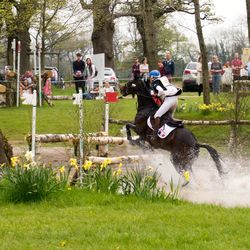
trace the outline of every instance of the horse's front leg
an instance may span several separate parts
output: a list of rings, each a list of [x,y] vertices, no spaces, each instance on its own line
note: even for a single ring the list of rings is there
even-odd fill
[[[136,127],[135,124],[131,123],[127,123],[129,124],[126,124],[126,130],[127,136],[127,140],[131,141],[132,139],[131,129],[135,130]]]
[[[144,137],[140,135],[138,139],[132,139],[131,129],[135,130],[136,129],[136,125],[131,123],[127,123],[129,124],[126,124],[126,128],[127,138],[130,144],[132,145],[136,145],[140,147],[144,150],[152,150],[152,147],[151,147],[147,145],[145,145],[145,139]]]

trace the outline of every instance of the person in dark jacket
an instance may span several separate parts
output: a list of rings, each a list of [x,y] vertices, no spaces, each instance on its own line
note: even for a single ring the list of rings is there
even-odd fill
[[[172,80],[172,79],[175,73],[175,64],[173,60],[171,58],[171,53],[170,51],[166,51],[166,59],[162,62],[164,67],[165,73],[165,75],[168,79],[171,84]]]
[[[77,53],[76,56],[77,56],[77,60],[73,62],[73,77],[74,77],[76,93],[79,93],[79,88],[82,88],[83,94],[85,90],[85,63],[82,59],[82,57],[81,53]]]
[[[134,59],[134,64],[132,66],[132,76],[133,80],[137,80],[140,79],[140,74],[141,74],[140,70],[140,66],[139,59],[137,58]]]

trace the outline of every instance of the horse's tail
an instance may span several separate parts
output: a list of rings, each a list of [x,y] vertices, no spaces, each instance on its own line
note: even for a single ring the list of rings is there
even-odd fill
[[[206,144],[201,144],[197,143],[197,146],[200,148],[206,148],[214,161],[216,165],[216,167],[220,175],[223,175],[224,173],[221,163],[220,159],[220,155],[218,153],[214,148]]]

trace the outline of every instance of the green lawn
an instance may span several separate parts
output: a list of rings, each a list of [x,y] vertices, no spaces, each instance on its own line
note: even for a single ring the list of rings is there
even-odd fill
[[[206,205],[196,205],[184,202],[157,201],[153,202],[133,197],[122,197],[102,194],[90,193],[78,190],[71,190],[49,201],[33,204],[16,204],[0,203],[0,216],[0,249],[97,249],[193,249],[249,249],[250,241],[248,230],[250,223],[250,209],[229,209]]]

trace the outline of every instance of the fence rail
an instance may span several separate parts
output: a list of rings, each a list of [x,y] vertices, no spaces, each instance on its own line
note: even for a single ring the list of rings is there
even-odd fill
[[[184,121],[182,121],[184,125],[250,125],[250,120],[241,120],[237,121],[231,120],[211,121],[202,120],[198,121],[182,120]],[[133,123],[133,121],[131,120],[122,120],[114,119],[110,118],[109,121],[112,124],[122,125],[126,125],[128,123]]]

